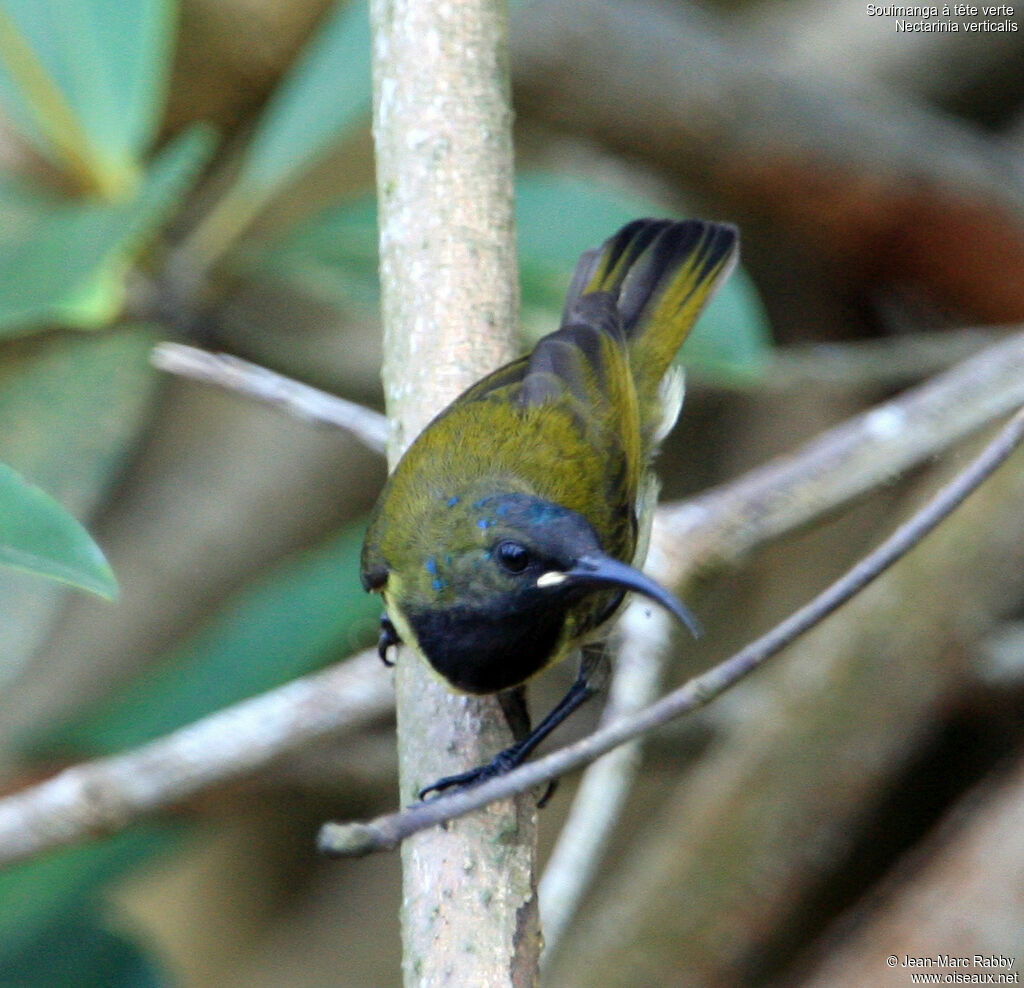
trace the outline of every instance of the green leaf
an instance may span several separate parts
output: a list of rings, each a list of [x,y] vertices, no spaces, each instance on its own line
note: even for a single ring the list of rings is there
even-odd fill
[[[105,927],[93,908],[76,903],[75,908],[64,912],[40,930],[37,936],[17,951],[0,945],[0,984],[11,986],[73,985],[77,988],[160,988],[172,985],[167,975],[159,969],[155,960],[128,938]]]
[[[681,350],[679,359],[681,363],[724,385],[732,384],[739,385],[757,378],[765,368],[772,348],[771,330],[766,311],[753,282],[742,267],[737,267],[709,304]]]
[[[375,198],[368,196],[358,200],[337,204],[314,215],[274,240],[264,244],[244,247],[237,256],[238,267],[251,276],[274,278],[292,284],[311,297],[340,308],[353,303],[374,307],[379,300],[377,211]]]
[[[100,504],[126,460],[146,419],[159,377],[148,360],[153,346],[160,337],[158,328],[144,325],[125,325],[97,336],[58,332],[5,343],[0,352],[0,449],[7,463],[81,516],[89,516]]]
[[[11,178],[0,180],[0,212],[5,217],[0,229],[0,335],[18,333],[56,323],[77,328],[94,328],[105,325],[117,315],[123,305],[126,274],[134,254],[149,240],[181,200],[212,149],[212,134],[204,127],[194,127],[179,136],[152,163],[136,196],[118,204],[60,199]]]
[[[649,202],[554,175],[528,175],[519,178],[517,185],[517,211],[524,307],[535,309],[545,332],[552,330],[562,307],[573,267],[582,251],[597,244],[630,219],[657,210]],[[317,298],[340,307],[354,300],[375,301],[379,295],[376,200],[368,196],[363,199],[331,205],[272,241],[248,247],[239,254],[240,265],[250,274],[282,279]]]
[[[240,184],[264,198],[306,168],[347,131],[369,119],[372,97],[370,66],[371,46],[368,9],[364,0],[337,4],[277,89],[265,109],[246,149],[239,177]]]
[[[117,597],[117,584],[113,573],[102,552],[83,527],[52,498],[37,487],[27,483],[10,467],[0,463],[0,563],[85,589],[111,600]]]
[[[597,245],[625,223],[640,216],[662,214],[665,210],[654,202],[597,184],[547,173],[521,175],[517,184],[517,211],[524,322],[527,337],[534,341],[556,327],[574,265],[583,251]],[[378,298],[376,210],[370,197],[327,208],[272,242],[248,248],[239,255],[240,266],[249,274],[283,280],[316,298],[339,307],[353,303],[372,304]],[[740,382],[759,372],[771,346],[769,323],[753,283],[740,267],[711,302],[681,352],[682,362],[727,383]]]
[[[88,521],[113,488],[148,419],[158,377],[148,360],[156,334],[145,326],[126,326],[98,335],[53,333],[5,342],[0,351],[0,450],[5,461],[32,483],[49,493],[77,517]],[[0,687],[37,650],[68,591],[64,586],[42,583],[35,577],[0,567]]]
[[[194,639],[174,650],[120,696],[94,709],[82,718],[29,741],[27,747],[32,753],[66,751],[101,753],[133,747],[167,733],[230,704],[272,688],[371,643],[378,629],[380,602],[362,590],[358,577],[363,528],[350,528],[326,544],[285,563],[236,596]]]
[[[598,245],[624,224],[637,217],[664,213],[663,209],[647,200],[595,183],[549,173],[527,173],[517,177],[517,226],[524,305],[541,308],[546,313],[561,313],[569,280],[577,260],[582,252]]]
[[[133,191],[143,154],[153,140],[162,113],[174,38],[176,4],[171,0],[4,0],[0,9],[0,100],[27,138],[44,154],[86,181],[86,185],[114,199]]]
[[[666,211],[658,203],[595,183],[548,173],[532,173],[520,176],[517,186],[517,216],[522,280],[524,323],[533,340],[556,327],[572,271],[582,251],[598,245],[625,223],[642,216],[663,215]],[[708,373],[735,379],[757,374],[771,346],[768,320],[752,282],[741,267],[734,272],[709,305],[681,352],[682,362]]]
[[[371,73],[371,41],[367,0],[337,3],[270,99],[255,128],[241,161],[235,183],[203,222],[192,241],[194,250],[207,259],[219,256],[282,187],[309,168],[323,152],[340,142],[345,133],[368,120],[372,103]]]
[[[58,851],[37,859],[10,867],[0,872],[0,973],[6,964],[13,964],[56,924],[78,914],[100,888],[154,855],[172,848],[180,840],[181,830],[177,827],[147,825],[135,827],[108,839]],[[67,981],[45,981],[41,984],[72,984]],[[24,983],[10,981],[0,976],[3,985]]]

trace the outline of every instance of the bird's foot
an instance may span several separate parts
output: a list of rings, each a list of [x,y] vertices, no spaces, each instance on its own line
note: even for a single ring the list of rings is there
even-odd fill
[[[451,789],[467,789],[507,773],[521,765],[530,752],[521,743],[502,750],[488,763],[458,774],[444,777],[419,791],[419,797],[422,801],[432,794],[438,794]],[[538,801],[538,807],[543,807],[552,796],[557,786],[557,781],[550,781],[543,795]]]
[[[490,779],[507,773],[521,764],[524,757],[517,744],[498,753],[489,763],[453,775],[444,777],[419,791],[419,796],[421,800],[432,794],[455,788],[463,789],[478,785]]]

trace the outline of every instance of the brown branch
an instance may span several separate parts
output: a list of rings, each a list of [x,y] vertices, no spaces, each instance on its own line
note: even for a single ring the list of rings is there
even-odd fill
[[[292,416],[315,425],[327,425],[349,433],[374,452],[384,454],[389,430],[387,419],[371,409],[338,397],[234,356],[209,352],[187,345],[165,342],[154,347],[151,357],[153,365],[163,371],[214,385],[282,409]]]
[[[668,585],[679,586],[706,572],[735,565],[756,548],[798,528],[887,481],[1024,403],[1024,334],[1018,333],[970,358],[946,372],[827,431],[794,452],[777,458],[737,479],[680,504],[665,506],[657,512],[647,570]]]
[[[297,679],[266,694],[239,703],[132,751],[75,765],[43,782],[0,800],[0,864],[8,864],[68,844],[119,831],[141,817],[173,807],[202,792],[249,775],[290,754],[364,726],[393,709],[393,690],[374,650],[361,654],[325,671]]]

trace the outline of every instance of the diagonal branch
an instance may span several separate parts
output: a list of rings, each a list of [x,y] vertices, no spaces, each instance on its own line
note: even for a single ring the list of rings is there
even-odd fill
[[[690,500],[665,507],[657,514],[647,568],[651,575],[673,587],[683,584],[702,573],[735,565],[756,548],[865,493],[1024,403],[1024,333],[1018,333],[988,348],[942,374],[824,432],[793,453],[776,458],[737,480],[710,490]]]
[[[687,584],[708,569],[736,566],[745,555],[882,483],[978,427],[1024,403],[1024,336],[1016,335],[991,346],[913,390],[830,429],[801,448],[682,504],[662,506],[657,513],[646,570],[660,582],[686,590]],[[550,963],[602,857],[640,765],[639,741],[617,749],[588,768],[548,863],[540,888],[547,946],[545,964]],[[653,620],[637,620],[635,603],[620,622],[621,640],[604,719],[632,715],[654,701],[668,656],[669,629],[659,613]]]
[[[188,345],[166,342],[153,347],[151,363],[160,370],[217,386],[281,408],[294,417],[315,425],[326,425],[349,433],[375,453],[384,454],[389,431],[386,417],[364,406],[343,399],[232,355],[208,352]]]
[[[834,612],[908,552],[953,511],[1002,464],[1024,439],[1024,409],[1020,410],[980,455],[883,543],[820,594],[767,633],[725,661],[693,679],[635,716],[622,718],[578,742],[473,789],[438,798],[402,812],[382,817],[368,823],[328,824],[320,831],[319,846],[325,853],[336,856],[357,856],[380,850],[392,850],[411,835],[549,781],[589,763],[619,745],[708,704]]]
[[[690,501],[659,509],[648,567],[653,576],[678,585],[705,568],[732,565],[749,552],[935,454],[1024,401],[1024,333],[994,345],[955,368],[882,406],[885,416],[874,409],[823,434],[804,448]],[[255,771],[281,757],[348,728],[359,717],[361,723],[393,705],[389,678],[382,675],[377,658],[365,655],[353,667],[347,663],[243,702],[132,752],[74,766],[58,777],[70,781],[60,797],[53,779],[0,799],[0,864],[18,860],[129,825],[143,816],[171,808],[199,793]],[[860,474],[857,485],[837,487],[832,476],[839,462]],[[876,423],[899,419],[904,425],[898,433],[886,434]],[[239,389],[259,399],[266,397],[241,383]],[[736,512],[748,519],[748,525],[735,524]],[[833,470],[822,472],[823,461],[833,462]],[[833,459],[828,448],[838,449],[842,455]],[[820,495],[821,484],[828,486],[829,496]],[[111,766],[123,766],[123,772],[111,774]],[[281,725],[268,733],[266,723]],[[602,761],[591,771],[604,771]],[[102,805],[116,807],[109,815]]]
[[[382,675],[376,651],[367,651],[324,671],[297,679],[276,690],[234,705],[132,751],[75,765],[43,782],[0,800],[0,864],[12,863],[70,843],[117,832],[142,817],[173,807],[207,790],[245,776],[285,756],[365,726],[394,708],[390,677]]]

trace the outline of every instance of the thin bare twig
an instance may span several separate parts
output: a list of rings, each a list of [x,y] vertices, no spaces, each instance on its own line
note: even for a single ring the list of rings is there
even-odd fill
[[[698,512],[688,503],[660,508],[647,570],[664,582],[684,582],[710,560],[723,566],[821,512],[938,452],[998,414],[1024,401],[1024,336],[1017,335],[998,344],[938,378],[881,407],[836,428],[775,465],[763,468],[697,498]],[[288,721],[305,688],[289,684],[241,705],[263,703],[261,719],[237,716],[233,706],[185,729],[144,748],[108,759],[85,763],[67,770],[68,790],[57,800],[51,780],[0,800],[0,863],[16,860],[111,830],[247,773],[308,744],[311,737],[345,729],[347,699],[333,677],[346,675],[339,669],[298,681],[310,687],[303,702],[322,712],[323,718],[294,717],[292,733],[264,731],[264,723]],[[359,659],[367,680],[358,690],[374,690],[376,709],[391,708],[390,682],[373,657]],[[858,489],[835,489],[831,475],[823,475],[823,458],[832,463],[831,470],[856,468],[863,473]],[[774,499],[773,490],[813,491],[816,484],[829,487],[830,497],[801,496],[802,509]],[[92,792],[101,792],[118,813],[98,828],[94,822],[103,815],[90,802]],[[731,523],[735,512],[748,519],[764,511],[773,521],[753,532]],[[902,430],[889,435],[876,424],[901,421]],[[186,775],[193,781],[183,789],[168,781]],[[823,456],[830,443],[841,450],[838,459]],[[149,760],[153,748],[167,754],[167,762]],[[111,761],[126,768],[122,775],[107,773]],[[103,784],[95,789],[87,784],[94,770]],[[857,452],[863,446],[873,450],[866,464]],[[204,737],[201,749],[187,739]],[[674,515],[683,515],[686,525],[677,525]],[[116,790],[122,781],[129,789],[123,794]],[[182,766],[173,767],[176,749]],[[603,760],[592,771],[605,772]],[[77,791],[82,805],[70,797]]]
[[[470,790],[436,798],[421,805],[365,823],[328,824],[320,831],[319,848],[332,856],[356,856],[397,847],[408,836],[549,781],[590,762],[620,744],[706,705],[839,608],[919,543],[1008,458],[1024,438],[1024,408],[1018,412],[982,453],[882,544],[811,601],[759,639],[633,717],[620,719],[578,742]]]
[[[558,947],[597,871],[629,797],[642,760],[641,739],[633,739],[610,752],[587,769],[573,799],[572,806],[547,863],[539,887],[541,913],[544,919],[545,951],[542,961],[542,970],[557,953]],[[668,644],[672,629],[667,612],[650,609],[649,602],[632,601],[619,622],[614,647],[616,659],[601,724],[610,724],[639,712],[657,699],[668,656]]]
[[[692,499],[662,507],[656,515],[646,570],[670,587],[684,584],[701,572],[734,566],[754,549],[800,527],[894,477],[1024,403],[1024,333],[1016,333],[936,377],[826,431],[792,453],[774,459],[737,480],[715,487]]]
[[[281,408],[294,417],[313,424],[333,426],[349,433],[374,452],[381,454],[385,452],[388,435],[388,425],[386,417],[366,407],[343,399],[237,357],[220,353],[213,353],[182,344],[163,342],[154,347],[151,357],[154,366],[164,371],[214,385]]]
[[[803,447],[689,501],[660,508],[645,569],[660,582],[683,589],[701,571],[721,565],[735,566],[744,555],[872,488],[1024,402],[1024,335],[1017,334],[992,346],[924,384],[826,431]],[[546,940],[545,965],[555,957],[561,935],[567,929],[613,833],[640,764],[638,741],[605,756],[588,768],[550,858],[540,888]],[[635,713],[654,700],[668,656],[666,633],[661,623],[632,620],[628,611],[621,625],[622,634],[605,720]]]

